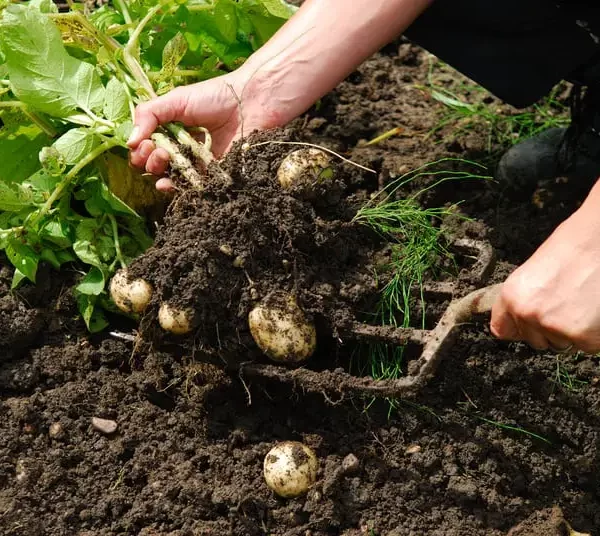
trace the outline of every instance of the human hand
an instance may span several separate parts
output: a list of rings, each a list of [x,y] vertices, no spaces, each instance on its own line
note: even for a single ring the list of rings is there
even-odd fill
[[[210,133],[212,138],[212,152],[218,157],[225,153],[242,134],[275,126],[272,116],[262,109],[260,99],[253,99],[245,92],[246,80],[237,71],[204,82],[178,87],[166,94],[150,101],[138,105],[135,112],[135,126],[127,145],[131,148],[130,161],[136,167],[145,168],[147,172],[160,176],[164,174],[169,164],[169,155],[165,149],[156,147],[149,137],[159,125],[171,122],[180,122],[187,126],[205,127]],[[156,186],[160,190],[169,190],[173,187],[170,180],[162,178],[157,181]],[[244,93],[243,120],[239,101]]]
[[[539,350],[550,348],[556,351],[570,352],[580,350],[587,353],[600,352],[600,212],[598,208],[599,192],[594,189],[582,207],[558,227],[529,260],[516,270],[505,282],[500,296],[492,309],[491,332],[498,338],[509,340],[522,340]]]

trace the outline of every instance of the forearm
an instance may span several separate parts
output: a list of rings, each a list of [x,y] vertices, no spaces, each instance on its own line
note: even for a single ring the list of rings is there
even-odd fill
[[[251,57],[241,69],[246,80],[241,97],[243,103],[245,97],[261,101],[261,107],[269,113],[274,126],[283,124],[304,112],[315,102],[332,89],[368,57],[403,32],[433,0],[307,0],[300,9],[273,38]]]

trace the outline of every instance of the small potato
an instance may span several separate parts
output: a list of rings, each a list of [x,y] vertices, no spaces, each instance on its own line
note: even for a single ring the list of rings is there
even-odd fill
[[[109,289],[111,298],[120,310],[126,313],[130,314],[134,313],[138,314],[143,312],[151,301],[153,290],[150,284],[142,279],[135,279],[129,282],[127,270],[123,269],[116,272],[110,283]]]
[[[192,310],[174,308],[166,302],[161,304],[158,314],[159,323],[162,329],[176,335],[183,335],[187,334],[192,330],[193,324],[193,314]]]
[[[286,156],[278,168],[277,177],[280,184],[284,189],[289,189],[293,187],[298,186],[308,179],[311,183],[316,181],[323,177],[331,178],[331,163],[329,154],[321,150],[314,148],[302,148],[291,153]],[[305,186],[309,187],[312,184],[306,184]]]
[[[312,355],[316,348],[316,330],[314,324],[310,321],[291,295],[284,293],[275,293],[269,296],[249,313],[248,319],[250,331],[254,340],[261,350],[271,359],[275,361],[292,363],[304,361]]]
[[[263,472],[266,483],[270,489],[278,495],[285,498],[292,498],[305,494],[316,481],[319,464],[315,453],[307,446],[299,442],[287,441],[278,444],[269,451],[264,460]]]

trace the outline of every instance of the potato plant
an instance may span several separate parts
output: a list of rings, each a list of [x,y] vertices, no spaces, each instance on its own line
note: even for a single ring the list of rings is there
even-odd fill
[[[257,48],[261,46],[294,11],[282,0],[118,0],[87,15],[82,4],[73,4],[68,12],[60,14],[52,0],[17,2],[0,0],[0,207],[0,247],[14,267],[13,289],[27,279],[35,284],[39,263],[47,263],[59,270],[68,263],[84,274],[75,290],[80,311],[90,331],[99,331],[108,325],[102,310],[115,309],[105,290],[112,275],[144,251],[152,242],[142,215],[145,209],[157,202],[152,184],[128,167],[126,141],[130,133],[135,105],[181,84],[206,79],[236,68]],[[188,151],[207,165],[211,159],[210,147],[199,143],[179,125],[169,125],[157,134],[156,141],[167,147],[176,164],[181,163],[180,144],[188,145]],[[144,307],[132,306],[131,287],[116,304],[128,313],[140,313]],[[189,183],[200,179],[192,164],[179,165]]]

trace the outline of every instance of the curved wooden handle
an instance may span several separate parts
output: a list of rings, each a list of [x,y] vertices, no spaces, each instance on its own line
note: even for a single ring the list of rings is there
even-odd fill
[[[491,312],[493,306],[501,294],[503,284],[499,283],[482,288],[468,295],[466,298],[471,297],[471,310],[473,314],[479,314]]]

